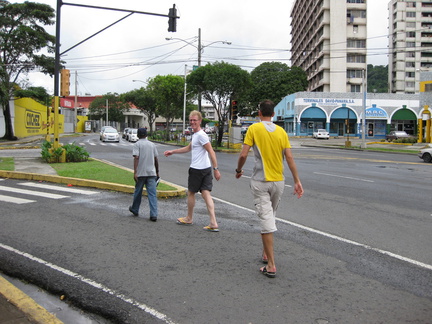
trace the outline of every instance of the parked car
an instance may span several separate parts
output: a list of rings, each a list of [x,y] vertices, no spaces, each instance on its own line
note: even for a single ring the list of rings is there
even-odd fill
[[[390,141],[395,140],[402,138],[408,138],[412,137],[412,136],[408,134],[404,131],[391,131],[390,133],[386,135],[386,140],[390,142]]]
[[[421,149],[418,155],[421,160],[422,158],[424,162],[428,163],[432,162],[432,147],[427,148]]]
[[[330,136],[329,137],[329,133],[325,130],[327,129],[319,129],[315,132],[313,132],[313,138],[320,139],[320,138],[325,139],[327,139],[328,140]]]
[[[117,130],[111,127],[106,127],[100,136],[100,140],[104,142],[110,141],[111,142],[119,142],[120,140],[120,136]]]
[[[131,129],[129,129],[127,140],[130,142],[137,142],[138,140],[138,138],[137,131],[139,131],[135,128]]]
[[[245,135],[247,131],[249,126],[242,126],[241,129],[241,134],[244,135]]]
[[[124,139],[126,139],[126,136],[130,128],[126,128],[123,130],[122,137]]]

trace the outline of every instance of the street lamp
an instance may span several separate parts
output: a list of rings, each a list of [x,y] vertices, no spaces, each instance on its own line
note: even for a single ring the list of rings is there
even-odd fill
[[[183,39],[177,38],[166,38],[167,42],[169,40],[179,40],[184,42],[196,48],[197,48],[198,54],[198,67],[202,66],[201,65],[201,55],[204,49],[204,48],[216,43],[220,43],[230,45],[233,43],[226,41],[215,41],[208,44],[204,46],[201,43],[201,30],[199,27],[198,32],[198,45],[193,44],[193,42],[190,42]],[[198,109],[201,113],[201,92],[199,92],[198,101]]]
[[[131,80],[134,82],[141,82],[147,84],[148,84],[148,82],[140,80]]]

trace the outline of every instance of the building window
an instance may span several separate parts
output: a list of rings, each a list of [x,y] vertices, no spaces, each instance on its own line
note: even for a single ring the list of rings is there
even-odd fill
[[[407,28],[416,28],[416,23],[414,22],[407,22],[406,25]]]
[[[410,52],[406,52],[405,56],[407,57],[405,58],[415,58],[415,52],[409,51]]]
[[[359,85],[351,85],[351,91],[349,92],[361,92],[361,86]]]
[[[366,56],[364,55],[353,55],[348,54],[347,57],[347,62],[350,63],[366,63]]]
[[[415,2],[411,2],[407,1],[406,3],[406,7],[416,8],[414,7],[416,7],[416,3]]]
[[[415,42],[406,42],[406,47],[409,48],[415,47]]]
[[[407,78],[414,78],[415,76],[415,72],[407,72],[405,73]]]
[[[415,38],[416,34],[414,31],[408,31],[410,32],[406,32],[406,37],[409,38]]]
[[[406,13],[406,17],[409,18],[415,18],[416,16],[416,12],[412,12],[408,11]]]
[[[406,88],[414,88],[415,86],[415,82],[406,82],[405,84]]]
[[[406,62],[406,67],[409,68],[414,68],[415,66],[415,62]]]
[[[347,70],[347,78],[362,78],[363,76],[363,70]]]
[[[365,3],[365,0],[347,0],[347,3]]]
[[[347,47],[350,48],[366,48],[366,41],[364,40],[357,40],[349,39],[347,42]]]
[[[347,17],[354,18],[366,18],[366,11],[364,10],[347,10]]]
[[[432,84],[431,83],[427,83],[426,85],[425,83],[425,92],[432,92]]]

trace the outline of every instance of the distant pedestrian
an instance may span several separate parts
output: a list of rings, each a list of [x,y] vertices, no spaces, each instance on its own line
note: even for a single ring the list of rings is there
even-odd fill
[[[263,243],[262,262],[268,265],[260,268],[260,272],[268,277],[273,278],[276,276],[276,266],[274,256],[274,245],[273,232],[277,231],[275,218],[278,206],[283,193],[285,184],[283,171],[284,167],[283,159],[285,158],[294,180],[294,193],[298,198],[302,197],[304,191],[299,178],[295,162],[291,151],[288,136],[284,129],[276,125],[271,121],[274,114],[274,103],[268,99],[260,103],[258,114],[261,122],[250,126],[246,134],[243,147],[239,157],[235,176],[238,180],[243,174],[242,168],[247,159],[250,148],[253,148],[255,163],[251,180],[250,185],[254,200],[255,208],[257,214],[260,219],[262,243]]]
[[[204,230],[218,233],[219,229],[216,219],[213,200],[211,196],[212,184],[212,166],[213,168],[214,176],[217,181],[221,178],[217,162],[216,155],[211,145],[208,135],[201,128],[202,116],[200,112],[195,110],[190,113],[189,118],[190,125],[193,131],[192,139],[188,146],[183,147],[179,149],[166,151],[163,154],[168,157],[173,154],[179,154],[191,152],[191,164],[189,169],[188,184],[188,194],[187,201],[188,209],[186,217],[177,218],[177,224],[182,225],[192,225],[193,221],[193,214],[195,203],[195,194],[200,191],[203,198],[206,204],[210,219],[209,225],[204,227]]]
[[[134,216],[138,216],[142,198],[144,184],[146,187],[150,211],[150,220],[156,222],[158,216],[157,193],[156,188],[159,175],[158,153],[155,144],[151,142],[147,139],[147,128],[139,128],[137,132],[138,140],[133,147],[135,189],[133,199],[133,204],[129,208],[129,210]]]

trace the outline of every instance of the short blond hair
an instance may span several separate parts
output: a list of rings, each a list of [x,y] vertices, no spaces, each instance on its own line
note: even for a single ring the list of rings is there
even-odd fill
[[[196,116],[198,120],[202,120],[202,116],[201,112],[198,111],[198,110],[194,110],[190,112],[189,117]]]

